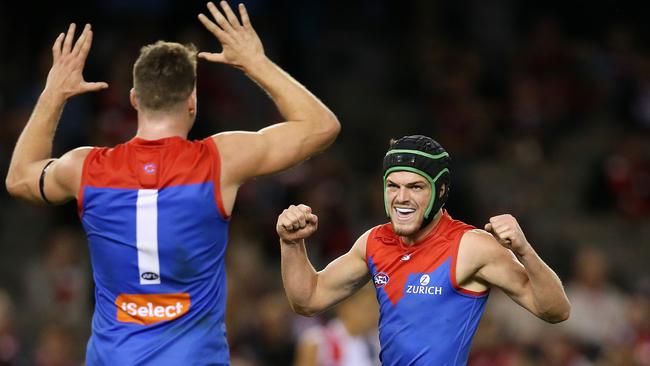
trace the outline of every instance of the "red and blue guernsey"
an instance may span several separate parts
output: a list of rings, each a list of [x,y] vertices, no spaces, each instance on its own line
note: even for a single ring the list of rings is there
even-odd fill
[[[374,282],[380,309],[379,331],[381,347],[380,359],[384,366],[427,365],[447,366],[463,365],[467,363],[470,345],[484,309],[488,292],[477,293],[460,288],[455,279],[456,261],[460,240],[464,233],[476,228],[453,219],[444,211],[439,222],[431,233],[415,245],[407,246],[393,230],[391,224],[378,225],[370,233],[366,248],[366,261]]]
[[[227,240],[228,218],[224,211],[220,194],[220,160],[218,150],[211,138],[199,141],[189,141],[179,136],[150,141],[136,138],[113,148],[93,148],[85,159],[78,201],[79,213],[88,238],[94,277],[96,303],[92,324],[92,334],[87,346],[86,365],[220,365],[230,363],[224,320],[226,293],[224,258]]]

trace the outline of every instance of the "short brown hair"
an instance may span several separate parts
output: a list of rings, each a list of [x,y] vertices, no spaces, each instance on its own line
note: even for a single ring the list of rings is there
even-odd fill
[[[196,78],[196,48],[193,44],[185,45],[173,42],[157,41],[159,42],[142,47],[139,56],[134,65],[133,72],[134,87],[139,104],[145,109],[155,111],[168,111],[190,96],[195,86]]]

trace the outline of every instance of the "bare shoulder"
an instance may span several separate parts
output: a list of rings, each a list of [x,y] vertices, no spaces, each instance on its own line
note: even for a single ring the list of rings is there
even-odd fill
[[[62,156],[59,160],[64,160],[64,159],[68,160],[72,163],[77,163],[81,162],[82,163],[89,153],[95,148],[91,146],[85,146],[83,147],[79,147],[69,151]]]
[[[221,153],[228,155],[229,158],[242,156],[243,157],[259,151],[263,151],[267,148],[266,141],[263,136],[259,131],[226,131],[210,136],[218,147]]]
[[[211,137],[215,143],[219,146],[220,150],[234,150],[238,148],[240,149],[244,146],[239,145],[240,143],[245,142],[250,142],[258,137],[259,133],[250,131],[225,131],[212,135]]]
[[[371,228],[364,233],[356,240],[351,249],[351,251],[365,259],[367,243],[370,234],[374,228]]]
[[[459,245],[459,250],[458,257],[460,261],[467,264],[476,271],[484,265],[501,256],[508,254],[508,250],[501,246],[491,234],[484,230],[480,229],[474,229],[466,232],[463,236]]]
[[[57,161],[55,165],[56,170],[60,173],[64,174],[69,175],[77,173],[80,175],[82,170],[85,159],[91,151],[92,151],[93,147],[80,147],[69,151],[60,157]]]
[[[485,281],[481,280],[479,273],[486,265],[496,262],[499,256],[506,254],[504,248],[486,231],[479,229],[466,231],[459,244],[456,266],[456,280],[459,286],[464,289],[476,292],[481,292],[485,291],[489,288],[489,284]]]
[[[253,177],[259,175],[257,171],[259,166],[262,162],[267,148],[263,139],[258,132],[240,131],[229,131],[220,133],[211,136],[219,151],[221,157],[222,175],[222,183],[238,186]]]
[[[489,246],[491,242],[498,245],[498,244],[491,234],[484,230],[480,229],[474,229],[472,230],[468,230],[463,236],[461,240],[464,244],[471,246],[478,246],[474,249],[481,249],[481,247]]]
[[[56,204],[63,203],[75,197],[80,187],[84,161],[93,148],[91,147],[79,147],[66,153],[54,161],[48,169],[48,172],[46,177],[45,192],[48,198],[51,202]]]

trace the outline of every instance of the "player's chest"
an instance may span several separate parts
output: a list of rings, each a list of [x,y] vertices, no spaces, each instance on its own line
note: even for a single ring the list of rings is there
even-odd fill
[[[449,289],[449,276],[452,258],[450,252],[445,248],[433,247],[408,249],[399,247],[385,248],[375,253],[369,257],[369,264],[375,287],[387,294],[393,304],[403,299],[410,299],[414,301],[433,301],[437,298],[442,298]]]

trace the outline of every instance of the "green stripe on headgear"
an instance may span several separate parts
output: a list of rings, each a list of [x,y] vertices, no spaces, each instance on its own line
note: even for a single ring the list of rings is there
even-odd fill
[[[449,154],[447,152],[443,152],[435,155],[424,152],[418,150],[404,149],[392,149],[394,150],[389,150],[386,154],[387,156],[392,154],[403,153],[407,153],[419,155],[425,157],[432,159],[439,159],[443,157],[449,157]]]

